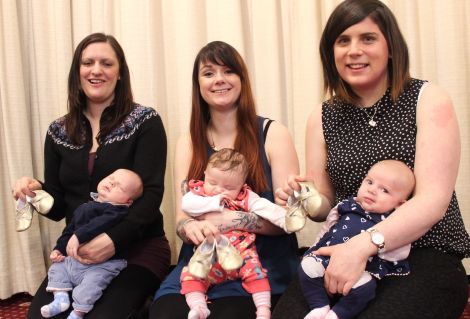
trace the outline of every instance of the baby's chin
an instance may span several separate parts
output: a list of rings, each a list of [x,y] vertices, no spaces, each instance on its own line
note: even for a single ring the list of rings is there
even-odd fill
[[[108,201],[107,197],[105,196],[103,196],[103,194],[98,193],[97,201],[101,202]]]
[[[386,210],[382,208],[378,208],[373,205],[369,205],[365,204],[364,207],[362,204],[361,206],[364,210],[365,211],[372,213],[379,214],[384,214],[389,212],[393,209]]]
[[[375,212],[374,209],[374,205],[371,205],[365,202],[357,201],[357,202],[361,207],[364,211],[371,212]]]

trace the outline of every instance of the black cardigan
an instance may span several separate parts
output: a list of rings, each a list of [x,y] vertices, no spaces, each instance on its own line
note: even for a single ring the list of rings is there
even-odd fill
[[[161,203],[164,191],[164,178],[166,166],[167,144],[165,131],[160,117],[153,108],[136,105],[134,109],[118,127],[105,138],[97,150],[92,175],[88,175],[88,160],[91,147],[91,128],[88,121],[84,116],[86,141],[84,146],[73,145],[67,137],[65,133],[64,117],[57,119],[49,126],[45,142],[45,168],[43,189],[52,195],[55,199],[54,206],[46,216],[56,221],[66,217],[66,224],[70,223],[74,210],[81,204],[87,202],[90,198],[90,192],[96,192],[97,186],[100,180],[119,168],[126,168],[134,171],[142,178],[144,189],[143,195],[129,208],[129,213],[124,220],[106,232],[113,242],[117,251],[128,248],[133,243],[142,239],[164,235],[163,222],[163,217],[159,208]]]

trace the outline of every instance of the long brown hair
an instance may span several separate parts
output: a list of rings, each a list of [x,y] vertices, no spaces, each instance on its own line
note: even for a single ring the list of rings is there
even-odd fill
[[[118,42],[112,35],[108,35],[101,33],[93,33],[84,38],[78,45],[74,53],[68,77],[68,112],[65,116],[65,123],[67,135],[74,144],[81,145],[85,144],[83,132],[85,130],[83,118],[83,112],[86,108],[87,104],[87,98],[82,89],[80,83],[80,74],[81,56],[84,49],[90,44],[102,42],[110,44],[115,53],[119,63],[119,79],[116,84],[114,99],[110,106],[106,108],[101,116],[100,123],[100,131],[97,137],[98,143],[105,137],[115,128],[122,123],[123,119],[131,112],[134,106],[128,66],[125,57],[123,49]]]
[[[206,135],[210,117],[209,106],[200,93],[199,76],[199,68],[201,63],[208,62],[229,67],[232,71],[240,77],[241,83],[241,92],[237,102],[237,129],[238,133],[235,142],[234,148],[246,158],[249,168],[247,179],[249,185],[256,192],[266,191],[267,184],[262,164],[260,149],[260,143],[264,143],[259,139],[256,109],[248,73],[246,66],[241,56],[233,47],[226,43],[221,41],[215,41],[209,43],[200,50],[194,62],[192,77],[192,109],[190,123],[190,132],[192,144],[192,158],[187,176],[188,180],[193,179],[202,179],[208,160],[207,148],[210,146]]]
[[[400,30],[397,22],[393,14],[385,4],[378,0],[346,0],[337,6],[330,16],[324,29],[320,42],[320,54],[323,67],[324,88],[324,92],[329,94],[331,97],[335,95],[340,99],[349,103],[353,103],[357,101],[358,97],[349,85],[349,84],[342,80],[337,70],[334,57],[334,44],[339,35],[345,30],[351,26],[360,22],[369,16],[378,26],[387,41],[390,57],[388,65],[388,74],[391,85],[391,95],[392,101],[396,102],[398,97],[410,82],[409,65],[409,56],[406,42]]]

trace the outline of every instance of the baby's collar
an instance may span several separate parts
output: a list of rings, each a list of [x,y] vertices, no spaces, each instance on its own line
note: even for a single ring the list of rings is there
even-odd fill
[[[101,203],[108,203],[117,206],[128,206],[126,207],[130,206],[127,204],[116,203],[109,201],[103,201],[99,200],[99,194],[96,192],[90,192],[90,196],[93,200],[93,201]]]
[[[90,192],[90,197],[95,201],[99,202],[98,197],[99,196],[97,192]]]

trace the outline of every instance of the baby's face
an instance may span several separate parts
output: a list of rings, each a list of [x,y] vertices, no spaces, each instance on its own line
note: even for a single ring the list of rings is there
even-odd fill
[[[101,180],[97,187],[98,197],[99,200],[105,202],[110,202],[118,204],[130,204],[132,201],[132,190],[135,190],[137,188],[136,183],[138,183],[137,179],[134,175],[129,172],[125,170],[117,170]]]
[[[363,181],[359,189],[357,196],[357,201],[365,211],[377,213],[386,213],[396,208],[406,201],[407,195],[407,190],[399,184],[391,171],[382,169],[379,167],[372,167]]]
[[[244,175],[237,170],[222,170],[209,165],[205,172],[204,186],[204,190],[205,194],[213,196],[216,195],[221,194],[233,200],[236,199],[241,189],[245,183]]]

